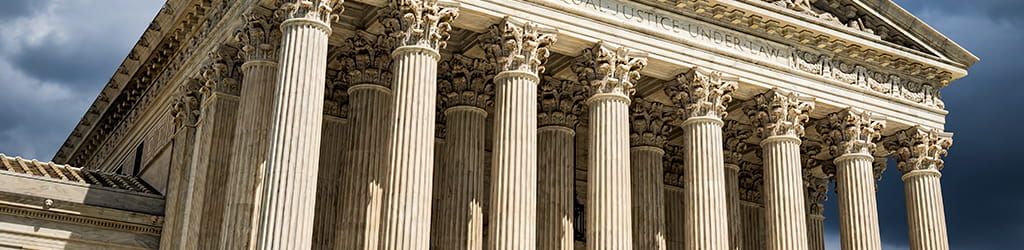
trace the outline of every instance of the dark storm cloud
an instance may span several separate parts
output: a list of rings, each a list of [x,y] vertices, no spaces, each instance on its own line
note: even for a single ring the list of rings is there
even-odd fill
[[[988,18],[992,18],[998,20],[1008,20],[1018,22],[1024,22],[1024,15],[1018,14],[1024,7],[1024,1],[1018,0],[929,0],[925,1],[915,0],[907,1],[895,1],[904,8],[912,12],[928,9],[935,9],[941,11],[954,13],[972,9],[977,10]]]
[[[159,0],[87,0],[65,1],[18,0],[4,2],[4,8],[0,9],[0,90],[0,110],[4,115],[0,124],[0,153],[44,160],[49,160],[86,110],[98,92],[103,87],[144,30],[163,2]]]
[[[0,8],[0,22],[7,21],[14,18],[36,14],[51,2],[47,0],[17,0],[15,1],[5,1],[3,4],[3,8]]]
[[[73,45],[63,44],[55,39],[44,38],[44,42],[26,47],[19,51],[12,53],[9,58],[12,64],[17,69],[36,79],[47,81],[59,82],[80,89],[95,89],[99,83],[106,83],[105,79],[110,77],[123,60],[121,56],[127,53],[122,47],[106,46],[100,41],[92,41],[91,36],[84,39],[76,41],[77,46]]]

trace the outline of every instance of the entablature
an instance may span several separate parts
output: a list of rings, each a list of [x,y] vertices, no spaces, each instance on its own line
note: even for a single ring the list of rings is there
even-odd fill
[[[476,1],[461,3],[461,17],[454,22],[456,27],[481,33],[490,25],[509,15],[558,29],[560,39],[550,48],[554,52],[574,58],[582,50],[599,41],[607,41],[649,53],[649,64],[641,75],[663,81],[669,80],[695,66],[706,68],[739,77],[741,85],[736,98],[745,99],[774,87],[795,91],[818,99],[826,108],[820,109],[833,111],[852,106],[865,108],[884,115],[896,123],[915,124],[941,128],[945,122],[945,114],[937,86],[921,78],[894,73],[874,64],[855,61],[838,54],[821,54],[811,46],[794,45],[758,37],[692,18],[647,7],[643,10],[661,15],[683,25],[740,41],[736,43],[722,44],[699,33],[695,39],[687,29],[679,33],[658,31],[665,28],[660,22],[645,26],[595,9],[589,10],[570,1],[543,1],[558,4],[557,8],[524,1]],[[567,79],[573,78],[567,72],[558,72],[557,67],[548,67],[550,74]],[[632,7],[642,5],[621,2]]]

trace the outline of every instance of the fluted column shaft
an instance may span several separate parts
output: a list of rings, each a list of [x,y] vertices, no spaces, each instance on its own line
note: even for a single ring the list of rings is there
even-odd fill
[[[944,250],[949,249],[940,182],[941,173],[933,169],[919,169],[906,172],[902,178],[905,184],[905,188],[908,216],[908,225],[910,246],[911,250]]]
[[[231,165],[226,183],[226,200],[223,222],[220,226],[220,249],[249,249],[253,247],[256,225],[255,215],[262,185],[270,128],[273,121],[273,108],[278,68],[277,62],[265,60],[251,60],[242,65],[243,72],[242,85],[240,92],[239,109],[235,132]]]
[[[587,101],[589,106],[589,135],[591,142],[588,146],[588,185],[586,213],[587,249],[596,250],[611,250],[632,249],[632,223],[629,158],[629,98],[622,93],[597,93]]]
[[[446,155],[444,159],[444,165],[445,175],[448,179],[447,185],[443,187],[448,192],[442,192],[448,198],[443,200],[441,207],[449,209],[442,213],[436,230],[440,230],[441,243],[438,249],[456,249],[479,250],[483,249],[483,174],[485,158],[484,148],[487,112],[481,108],[470,106],[456,106],[445,110],[446,128]]]
[[[349,116],[351,127],[356,128],[348,132],[348,162],[345,168],[345,180],[342,184],[342,200],[338,220],[339,234],[335,237],[342,240],[336,242],[336,249],[377,249],[379,237],[381,207],[383,195],[383,180],[386,174],[388,159],[390,124],[390,114],[392,107],[392,94],[390,89],[376,84],[359,84],[349,87]]]
[[[729,236],[729,245],[728,249],[741,249],[741,242],[744,237],[742,228],[741,212],[740,205],[741,203],[739,191],[739,166],[732,164],[725,164],[725,182],[727,215]]]
[[[874,157],[866,153],[848,153],[838,157],[834,161],[836,168],[836,188],[839,205],[839,212],[841,243],[843,249],[881,249],[879,223],[875,193],[875,186],[873,168]]]
[[[666,249],[665,216],[663,157],[666,152],[660,148],[651,146],[635,146],[630,149],[632,197],[633,235],[633,249],[643,249],[662,250]]]
[[[392,119],[390,121],[391,133],[388,172],[385,182],[383,212],[381,219],[380,249],[425,249],[429,247],[432,183],[434,159],[434,137],[436,114],[436,86],[437,64],[440,57],[436,49],[420,46],[401,46],[392,53],[392,62],[394,102]]]
[[[724,249],[728,248],[729,241],[726,199],[724,164],[722,138],[722,119],[715,117],[705,116],[703,117],[692,117],[686,120],[682,125],[684,135],[683,145],[684,151],[684,171],[683,176],[685,188],[684,214],[687,222],[684,232],[684,241],[687,249]]]
[[[280,69],[275,96],[272,128],[270,134],[270,147],[267,155],[265,181],[263,186],[257,235],[258,249],[309,249],[311,245],[316,189],[317,169],[319,161],[326,66],[327,42],[331,29],[325,22],[304,18],[291,18],[282,23],[282,33]]]
[[[764,196],[767,232],[766,237],[769,250],[796,250],[807,249],[807,232],[804,193],[800,155],[800,147],[801,141],[798,137],[790,135],[769,136],[760,143],[764,153]]]
[[[808,239],[808,246],[809,250],[825,250],[824,231],[824,221],[825,217],[820,214],[812,214],[807,215]]]
[[[538,129],[538,163],[537,222],[537,249],[568,250],[574,250],[573,205],[575,146],[575,131],[569,127],[559,126],[546,126]]]
[[[530,249],[536,246],[537,198],[537,86],[539,79],[535,73],[523,71],[503,71],[494,78],[496,84],[495,119],[491,199],[489,235],[491,239],[488,244],[492,250]]]
[[[337,238],[338,231],[342,229],[337,222],[338,221],[339,209],[342,205],[342,191],[346,190],[341,187],[345,182],[342,178],[351,175],[344,171],[347,163],[345,152],[347,147],[349,135],[347,119],[324,114],[323,118],[321,148],[321,156],[318,173],[317,189],[316,212],[314,224],[313,249],[335,249],[337,241],[345,241],[346,238]]]
[[[766,249],[765,213],[765,209],[759,205],[755,203],[747,201],[741,201],[740,210],[742,224],[741,228],[743,237],[741,247],[738,249],[747,250],[757,250]]]
[[[198,225],[201,218],[193,218],[193,216],[201,216],[201,202],[196,202],[203,194],[195,188],[202,186],[205,173],[191,164],[195,150],[196,133],[197,129],[194,122],[185,122],[185,124],[177,125],[175,129],[172,148],[172,158],[169,169],[168,186],[165,223],[160,242],[160,249],[183,249],[194,248],[195,244],[189,243],[189,239],[197,238],[198,230],[189,230],[199,228],[191,225]],[[191,108],[179,112],[184,113],[191,113]],[[187,100],[196,101],[194,97]],[[183,114],[174,114],[178,116]]]
[[[197,127],[197,135],[195,152],[192,164],[199,169],[205,169],[204,184],[195,188],[202,191],[202,215],[189,215],[195,218],[201,217],[201,224],[196,224],[195,231],[199,240],[188,240],[185,248],[216,248],[218,243],[225,205],[222,201],[228,196],[225,190],[225,183],[229,172],[232,149],[231,143],[235,134],[239,97],[234,95],[215,91],[209,94],[202,106],[204,111]]]

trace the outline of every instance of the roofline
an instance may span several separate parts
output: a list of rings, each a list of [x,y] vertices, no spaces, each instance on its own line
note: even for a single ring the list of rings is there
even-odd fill
[[[940,52],[951,60],[964,65],[965,69],[974,66],[972,65],[981,60],[973,54],[908,11],[891,0],[851,0],[877,11],[884,16],[891,16],[897,19],[890,19],[890,21],[914,35],[919,39],[923,39],[928,45]],[[937,37],[942,39],[938,41],[932,40],[927,40],[931,37]]]

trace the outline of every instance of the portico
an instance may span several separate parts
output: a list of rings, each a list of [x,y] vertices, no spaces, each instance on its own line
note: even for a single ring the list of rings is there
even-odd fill
[[[173,141],[177,153],[211,148],[209,140],[196,140],[196,129],[231,127],[230,151],[208,157],[228,157],[226,184],[202,182],[197,190],[228,189],[227,203],[220,205],[208,195],[174,191],[167,196],[167,224],[161,244],[172,249],[203,225],[217,225],[216,240],[221,247],[353,249],[823,249],[823,220],[840,220],[843,249],[881,249],[874,174],[886,167],[878,160],[893,157],[906,185],[911,249],[948,249],[939,179],[952,134],[943,131],[946,113],[938,90],[965,75],[977,58],[934,31],[910,26],[924,24],[906,12],[878,11],[894,4],[840,0],[719,1],[709,0],[528,0],[500,1],[268,0],[222,5],[224,24],[213,31],[239,30],[236,37],[212,36],[196,42],[208,51],[239,51],[243,59],[231,64],[195,52],[193,62],[235,69],[225,77],[241,83],[231,124],[199,119],[188,124],[153,125],[183,127]],[[211,96],[176,90],[162,95],[178,103],[168,113],[184,118],[211,113]],[[102,167],[110,164],[95,157],[117,154],[78,147],[61,149],[56,161]],[[189,221],[192,210],[182,203],[221,207],[222,215]],[[195,81],[170,82],[184,90],[217,91]],[[826,192],[837,192],[839,207],[825,208],[821,203]],[[838,209],[840,218],[824,218],[822,209]],[[222,173],[193,166],[203,161],[190,160],[180,164],[211,173]],[[173,175],[172,183],[189,183],[187,175]]]

